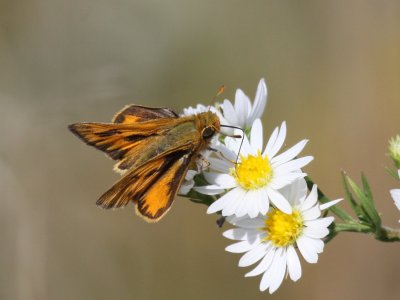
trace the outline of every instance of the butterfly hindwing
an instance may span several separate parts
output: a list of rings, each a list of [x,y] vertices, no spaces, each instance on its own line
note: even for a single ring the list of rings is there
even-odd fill
[[[106,192],[98,199],[97,204],[99,206],[106,209],[122,207],[128,204],[130,200],[135,201],[134,197],[136,193],[145,189],[156,180],[157,175],[157,171],[161,169],[163,165],[163,159],[154,159],[139,167],[131,169],[127,174],[118,181]]]
[[[128,204],[130,200],[137,203],[136,212],[150,222],[159,220],[169,209],[191,162],[192,154],[191,150],[189,148],[176,151],[153,159],[140,167],[131,170],[120,180],[97,200],[97,205],[103,208],[115,208],[122,207]]]
[[[173,161],[171,165],[162,170],[157,179],[156,183],[151,185],[139,195],[139,199],[136,208],[137,213],[149,222],[155,222],[162,218],[170,208],[183,180],[191,162],[191,154],[186,154],[181,157]]]

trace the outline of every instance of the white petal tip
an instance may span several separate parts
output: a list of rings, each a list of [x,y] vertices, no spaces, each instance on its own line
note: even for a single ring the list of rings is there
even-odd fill
[[[344,199],[335,199],[337,200],[333,200],[329,202],[322,204],[319,206],[321,210],[324,210],[334,205],[335,205],[343,200]]]

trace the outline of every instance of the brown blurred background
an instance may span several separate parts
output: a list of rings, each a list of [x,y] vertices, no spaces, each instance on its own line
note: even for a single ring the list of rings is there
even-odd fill
[[[128,103],[171,107],[178,111],[186,106],[209,102],[220,84],[226,84],[225,98],[233,99],[236,88],[240,87],[253,99],[259,78],[265,77],[269,90],[269,101],[263,118],[266,136],[284,119],[288,125],[287,147],[305,137],[311,140],[304,153],[314,155],[316,159],[306,170],[331,198],[343,197],[339,170],[344,169],[359,182],[359,174],[363,170],[370,180],[382,216],[386,225],[397,226],[400,215],[389,196],[389,189],[399,185],[383,169],[391,164],[387,156],[387,140],[400,131],[400,1],[226,1],[32,0],[25,1],[1,0],[0,5],[0,188],[1,192],[0,227],[0,299],[323,299],[399,299],[400,244],[384,244],[362,234],[341,234],[328,244],[317,265],[303,264],[303,276],[297,284],[287,280],[274,296],[258,292],[259,278],[243,278],[248,269],[237,268],[239,256],[225,252],[224,247],[229,244],[215,224],[216,216],[207,215],[204,207],[179,198],[165,219],[157,224],[147,224],[136,216],[132,205],[123,210],[114,212],[98,210],[94,202],[118,177],[112,170],[112,163],[100,152],[86,146],[67,130],[68,123],[83,121],[109,121],[115,112]]]

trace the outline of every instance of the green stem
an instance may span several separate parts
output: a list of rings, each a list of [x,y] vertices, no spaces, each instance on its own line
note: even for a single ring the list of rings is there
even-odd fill
[[[336,236],[340,232],[357,232],[371,234],[375,234],[375,239],[384,242],[391,242],[400,241],[400,229],[396,229],[385,226],[380,227],[379,236],[373,228],[369,225],[357,223],[335,223],[335,224],[332,230],[334,234],[333,233],[332,237]]]
[[[335,223],[333,230],[337,233],[340,232],[352,232],[371,233],[375,233],[373,232],[373,228],[371,228],[371,226],[365,224],[361,224],[356,222],[351,222],[353,223]]]
[[[376,236],[376,239],[381,241],[388,242],[400,241],[400,229],[394,229],[386,226],[382,226],[381,229],[379,236]]]

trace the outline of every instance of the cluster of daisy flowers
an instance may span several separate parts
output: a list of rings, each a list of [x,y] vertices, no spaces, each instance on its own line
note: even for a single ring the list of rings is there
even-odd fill
[[[308,140],[302,140],[287,150],[283,150],[287,130],[285,122],[275,128],[264,147],[261,117],[267,102],[267,89],[265,81],[260,79],[253,104],[243,91],[239,89],[236,92],[234,105],[229,99],[214,107],[206,107],[202,105],[184,110],[185,115],[198,113],[210,109],[218,115],[222,124],[241,129],[224,128],[221,135],[211,144],[214,151],[204,153],[204,158],[208,163],[206,169],[203,165],[197,170],[192,170],[188,172],[180,193],[185,194],[192,192],[215,199],[209,206],[207,213],[219,213],[234,227],[222,233],[225,237],[236,242],[225,249],[233,253],[244,253],[239,262],[240,267],[256,266],[244,276],[254,276],[261,275],[260,290],[272,293],[278,289],[287,273],[292,281],[297,281],[302,275],[299,252],[307,263],[316,263],[324,247],[324,238],[328,236],[333,217],[322,217],[322,211],[341,200],[336,200],[323,204],[318,203],[317,185],[308,191],[303,168],[313,160],[312,156],[299,156]],[[236,137],[240,135],[242,139]]]

